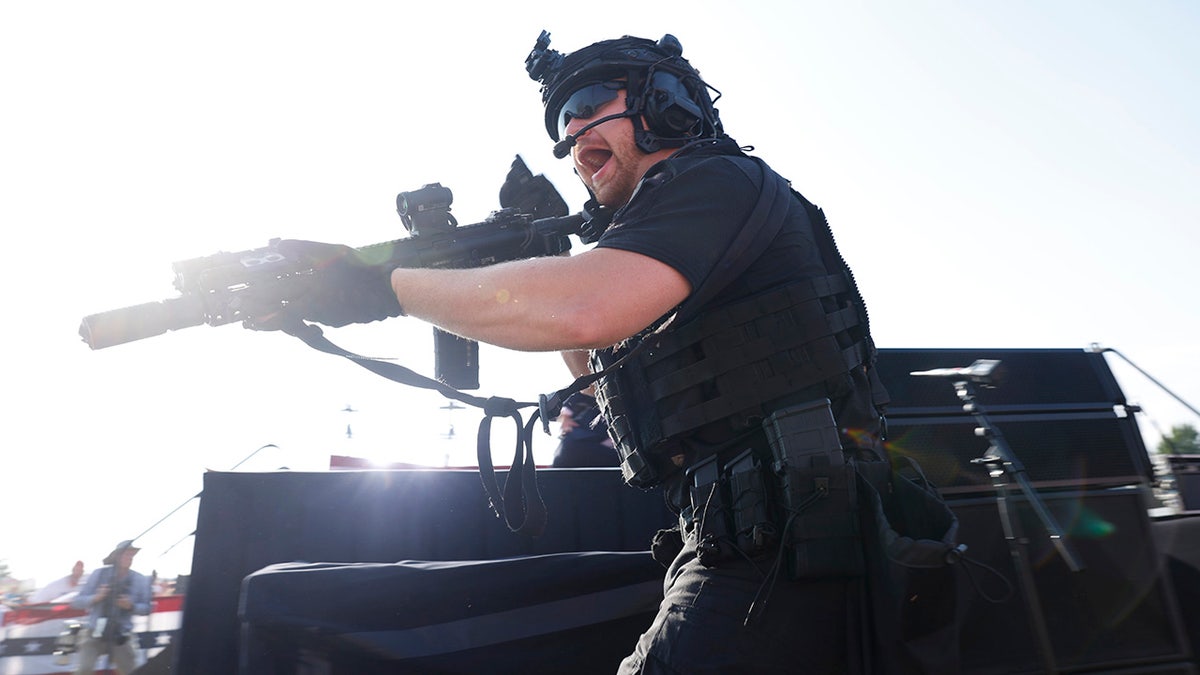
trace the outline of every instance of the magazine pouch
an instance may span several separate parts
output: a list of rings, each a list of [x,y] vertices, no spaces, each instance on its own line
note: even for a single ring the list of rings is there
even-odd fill
[[[856,475],[852,464],[846,462],[837,428],[828,399],[820,399],[775,411],[763,423],[772,457],[772,466],[781,512],[779,520],[788,574],[793,579],[860,576],[863,572],[861,529],[855,506],[857,499]]]

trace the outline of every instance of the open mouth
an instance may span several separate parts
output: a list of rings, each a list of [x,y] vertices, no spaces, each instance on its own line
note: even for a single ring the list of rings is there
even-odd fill
[[[588,147],[580,150],[577,154],[576,160],[580,166],[593,175],[602,169],[612,156],[612,152],[603,148],[595,147]]]

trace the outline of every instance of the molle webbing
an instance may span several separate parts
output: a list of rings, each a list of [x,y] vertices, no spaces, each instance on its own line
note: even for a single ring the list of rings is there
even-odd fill
[[[661,438],[670,438],[718,420],[728,419],[735,428],[744,427],[765,416],[764,404],[843,374],[867,362],[866,344],[849,339],[850,331],[861,323],[854,305],[834,300],[850,290],[845,275],[836,274],[797,282],[707,313],[704,317],[662,335],[647,338],[655,341],[641,356],[651,398],[656,402]],[[824,307],[838,307],[830,312]]]

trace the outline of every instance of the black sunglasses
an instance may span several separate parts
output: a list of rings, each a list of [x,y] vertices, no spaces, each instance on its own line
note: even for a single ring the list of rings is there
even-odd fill
[[[572,93],[563,105],[558,115],[558,131],[560,137],[564,136],[565,128],[572,119],[588,119],[594,116],[599,108],[616,98],[618,92],[624,89],[626,85],[625,81],[615,80],[588,85]]]

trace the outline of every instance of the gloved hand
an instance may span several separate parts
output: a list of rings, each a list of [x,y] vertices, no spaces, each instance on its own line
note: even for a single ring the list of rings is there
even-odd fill
[[[300,240],[280,240],[275,247],[283,256],[313,269],[313,274],[286,285],[289,292],[282,313],[291,318],[310,321],[338,328],[351,323],[366,323],[402,315],[402,310],[391,286],[390,277],[393,266],[365,261],[355,249],[342,245]],[[248,299],[248,327],[259,329],[277,328],[279,317],[268,314],[256,314],[253,309],[254,297]],[[253,297],[253,288],[247,292]]]

